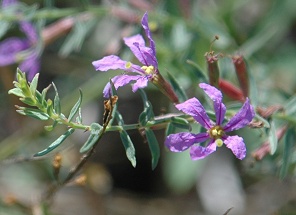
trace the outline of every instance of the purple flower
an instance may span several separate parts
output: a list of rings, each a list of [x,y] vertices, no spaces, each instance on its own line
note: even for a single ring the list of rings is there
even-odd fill
[[[210,98],[213,101],[216,118],[216,122],[211,121],[204,108],[197,98],[192,98],[180,104],[176,104],[176,108],[191,116],[207,130],[206,132],[195,134],[187,132],[183,132],[169,135],[164,143],[172,152],[180,152],[190,148],[190,155],[192,160],[196,160],[204,158],[215,151],[217,146],[220,147],[224,144],[230,149],[237,158],[242,160],[246,155],[246,148],[243,140],[244,139],[236,135],[234,136],[230,136],[225,133],[245,127],[251,122],[255,114],[254,109],[247,98],[242,108],[224,125],[222,124],[225,117],[226,109],[225,105],[222,102],[222,93],[214,87],[204,83],[198,84]],[[209,141],[206,147],[196,144],[209,140]]]
[[[143,88],[147,86],[148,82],[152,80],[159,73],[158,68],[158,64],[156,56],[155,44],[151,36],[150,30],[148,24],[148,15],[146,11],[142,19],[142,26],[144,29],[147,37],[149,41],[149,47],[145,47],[145,42],[142,36],[139,34],[129,37],[123,39],[125,43],[130,49],[138,60],[144,65],[140,66],[127,61],[125,61],[114,55],[107,56],[99,60],[92,62],[92,63],[96,70],[104,71],[121,69],[127,73],[116,76],[111,79],[116,89],[120,87],[124,86],[132,82],[135,82],[132,87],[133,92],[137,91],[139,88]],[[104,97],[109,97],[110,91],[110,82],[105,87],[103,91]]]
[[[38,38],[37,32],[34,26],[30,22],[24,21],[20,21],[19,23],[21,31],[25,34],[26,38],[11,37],[6,39],[0,43],[0,66],[5,66],[20,62],[21,61],[19,66],[22,71],[27,73],[27,77],[30,82],[34,76],[40,69],[40,65],[38,53],[34,47],[36,45]],[[14,0],[7,0],[2,2],[2,9],[18,2]]]

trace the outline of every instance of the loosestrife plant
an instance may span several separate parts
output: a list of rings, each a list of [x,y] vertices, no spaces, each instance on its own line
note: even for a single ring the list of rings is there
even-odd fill
[[[233,132],[244,127],[259,128],[264,127],[269,136],[270,147],[268,152],[274,153],[277,141],[287,132],[287,125],[277,132],[270,120],[270,115],[279,110],[277,109],[260,110],[256,113],[249,95],[249,78],[245,61],[242,56],[235,57],[233,61],[234,67],[237,71],[240,87],[236,86],[229,81],[221,78],[219,74],[218,56],[212,51],[206,55],[206,62],[208,66],[208,76],[203,79],[205,83],[198,84],[213,102],[215,117],[210,117],[209,112],[202,103],[203,100],[196,98],[186,99],[185,92],[175,79],[167,78],[160,73],[156,52],[156,45],[152,37],[148,21],[148,13],[140,20],[149,44],[147,47],[143,36],[139,34],[129,37],[123,38],[124,42],[142,65],[138,65],[122,59],[114,54],[92,62],[95,69],[104,72],[110,70],[121,70],[122,74],[112,77],[103,90],[103,94],[106,99],[104,103],[105,112],[102,118],[103,124],[95,122],[88,125],[82,123],[81,107],[83,95],[81,91],[78,99],[68,114],[62,112],[59,94],[57,88],[53,83],[41,91],[37,90],[39,73],[34,76],[38,69],[37,56],[33,51],[23,62],[17,72],[17,77],[14,83],[15,88],[11,89],[8,93],[18,96],[25,106],[17,106],[17,113],[53,123],[45,127],[46,131],[51,131],[58,125],[65,125],[67,130],[44,150],[36,153],[33,157],[40,157],[56,149],[72,134],[77,130],[88,132],[89,136],[79,151],[83,154],[80,163],[71,170],[64,181],[51,187],[50,196],[61,186],[70,181],[93,153],[102,136],[107,132],[119,132],[127,157],[133,166],[136,167],[136,152],[132,140],[128,134],[128,130],[139,130],[148,143],[152,159],[152,169],[156,168],[160,155],[160,149],[164,144],[171,152],[182,152],[190,148],[191,160],[202,159],[216,151],[217,147],[227,146],[240,161],[246,157],[248,148],[244,139]],[[35,29],[30,23],[25,21],[20,23],[21,28],[28,39],[11,38],[4,41],[0,44],[0,64],[5,65],[17,62],[18,53],[29,48],[36,43],[37,38]],[[132,84],[132,92],[141,94],[144,108],[137,121],[132,124],[126,124],[116,104],[120,99],[116,91],[119,87]],[[181,113],[170,113],[159,116],[154,115],[152,106],[144,90],[149,82],[153,83],[172,103]],[[231,107],[226,111],[226,106],[222,101],[223,94],[239,103],[243,102],[242,106],[234,115]],[[159,144],[153,130],[166,128],[166,137],[163,144]],[[200,124],[205,130],[200,133],[189,132],[192,122]],[[53,87],[55,94],[54,99],[47,98],[47,92]],[[255,157],[267,153],[265,148],[257,151]],[[287,105],[287,113],[293,114],[293,105]],[[187,129],[180,133],[180,129]],[[215,59],[210,61],[209,56]],[[228,118],[229,114],[233,116]]]
[[[180,104],[175,92],[183,89],[175,82],[171,85],[160,73],[158,67],[158,62],[156,56],[156,47],[149,28],[148,18],[148,14],[145,12],[141,23],[149,42],[149,46],[147,48],[143,37],[139,34],[129,37],[124,38],[124,42],[130,49],[142,65],[137,65],[130,62],[126,61],[115,55],[107,56],[92,63],[96,70],[105,71],[113,69],[119,69],[126,72],[114,77],[106,84],[102,94],[107,98],[104,105],[105,111],[103,118],[103,126],[95,122],[90,125],[86,125],[82,124],[81,108],[82,98],[82,92],[80,92],[80,97],[77,102],[73,107],[67,118],[61,111],[61,106],[58,92],[56,86],[52,84],[56,93],[54,100],[45,98],[50,86],[41,92],[37,91],[38,77],[38,73],[29,84],[25,75],[19,70],[17,76],[17,80],[14,82],[15,88],[8,92],[20,97],[20,100],[31,107],[17,107],[20,114],[27,115],[42,120],[53,120],[53,124],[45,127],[48,130],[53,130],[57,124],[63,124],[67,126],[68,130],[48,147],[42,151],[35,154],[35,156],[43,156],[56,148],[77,129],[82,129],[90,132],[90,135],[80,151],[84,153],[92,150],[105,132],[114,131],[119,132],[128,157],[134,167],[136,164],[135,149],[132,142],[126,130],[137,129],[144,131],[145,136],[149,145],[152,157],[152,167],[156,168],[160,154],[159,145],[152,129],[158,129],[166,127],[183,128],[190,128],[189,122],[194,120],[207,130],[199,134],[194,134],[189,132],[171,133],[167,130],[167,137],[164,144],[173,152],[180,152],[190,148],[190,152],[192,160],[202,159],[215,151],[217,146],[221,147],[224,143],[226,147],[230,148],[237,158],[242,159],[246,156],[246,149],[245,144],[242,138],[236,135],[231,136],[226,133],[248,126],[255,115],[254,109],[250,103],[250,101],[247,97],[243,106],[229,121],[225,118],[226,108],[222,101],[222,92],[209,84],[203,83],[199,85],[213,101],[216,118],[215,122],[211,121],[205,109],[201,103],[197,98],[191,98]],[[139,91],[143,99],[144,109],[142,113],[139,117],[139,122],[131,125],[126,125],[116,105],[118,98],[116,94],[117,89],[131,83],[133,92]],[[147,97],[143,89],[148,85],[148,82],[152,82],[172,101],[176,108],[185,114],[169,114],[158,117],[154,117],[152,106]],[[208,140],[207,146],[200,145],[200,143]],[[27,24],[25,30],[31,26]],[[214,80],[216,84],[219,81]]]

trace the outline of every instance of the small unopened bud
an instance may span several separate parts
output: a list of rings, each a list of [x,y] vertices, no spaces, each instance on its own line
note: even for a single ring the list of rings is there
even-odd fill
[[[235,55],[237,56],[233,56],[232,59],[235,69],[236,73],[240,86],[241,89],[245,98],[247,98],[249,95],[249,77],[246,64],[244,59],[243,56],[239,55]]]
[[[211,52],[209,52],[205,54],[207,64],[209,80],[209,84],[216,87],[217,88],[219,88],[219,70],[217,60],[218,62],[218,55],[215,55],[213,51]]]
[[[258,114],[264,118],[268,118],[274,113],[278,111],[283,111],[284,109],[285,108],[281,105],[273,105],[266,108],[258,107],[257,106],[256,110]]]
[[[225,80],[221,79],[219,81],[219,86],[223,93],[224,93],[231,98],[235,100],[243,102],[244,100],[245,102],[245,98],[241,90],[235,86],[231,83]]]

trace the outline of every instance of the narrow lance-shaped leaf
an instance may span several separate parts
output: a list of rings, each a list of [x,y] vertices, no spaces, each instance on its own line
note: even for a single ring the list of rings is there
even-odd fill
[[[168,79],[170,83],[173,88],[175,93],[177,94],[179,101],[179,102],[183,102],[187,100],[188,99],[186,94],[182,87],[179,84],[173,76],[169,73],[168,74]]]
[[[198,80],[200,80],[200,82],[208,82],[208,79],[205,73],[201,68],[199,65],[194,62],[190,60],[187,60],[186,62],[194,67],[195,67],[196,70],[194,71],[194,75],[197,76]]]
[[[56,87],[54,83],[52,81],[52,84],[54,88],[55,91],[54,104],[53,106],[56,113],[56,114],[60,115],[61,111],[61,107],[59,95]]]
[[[78,112],[78,116],[76,118],[76,122],[82,124],[82,117],[81,108],[79,108]]]
[[[292,149],[296,142],[296,136],[295,127],[292,127],[287,130],[286,135],[284,141],[284,142],[283,160],[280,172],[280,178],[285,178],[288,172],[290,161],[291,163],[291,157],[294,152]]]
[[[148,99],[144,90],[140,89],[137,91],[139,91],[143,101],[144,106],[144,110],[143,111],[140,115],[139,117],[139,121],[142,126],[145,126],[149,120],[153,119],[154,116],[153,111],[152,105],[148,100]]]
[[[90,127],[91,132],[90,135],[87,140],[81,148],[80,151],[80,153],[82,153],[86,152],[97,142],[101,135],[103,130],[103,128],[100,124],[96,123],[92,123]]]
[[[145,132],[149,147],[152,157],[152,169],[153,171],[156,167],[158,163],[160,155],[160,150],[158,142],[152,130],[146,127]]]
[[[133,167],[136,167],[136,163],[135,150],[134,146],[128,134],[125,130],[121,130],[123,131],[120,131],[120,137],[125,148],[127,158],[128,158],[131,163]]]
[[[120,137],[124,146],[126,153],[127,158],[128,158],[134,168],[136,165],[135,149],[133,144],[128,134],[125,130],[121,130],[120,133]],[[115,117],[117,121],[119,126],[123,126],[124,124],[124,122],[121,114],[117,111],[115,113]]]
[[[47,107],[47,103],[46,98],[47,93],[51,86],[51,83],[50,85],[42,90],[42,103],[40,103],[44,106],[42,107]]]
[[[75,130],[76,129],[70,128],[67,132],[62,135],[56,140],[47,148],[46,149],[39,152],[34,155],[34,157],[42,156],[50,152],[56,148],[63,143],[63,141],[69,137]]]
[[[18,97],[22,97],[20,98],[24,97],[25,97],[25,96],[22,91],[22,90],[18,88],[14,88],[10,90],[9,89],[8,94],[12,94]]]
[[[176,132],[176,128],[174,124],[170,122],[170,124],[169,122],[166,128],[165,135],[167,136]]]
[[[36,93],[38,83],[39,73],[37,73],[34,77],[30,84],[30,90],[33,96],[35,96],[35,91]]]
[[[277,138],[275,125],[273,121],[270,122],[270,127],[268,135],[270,146],[270,153],[272,156],[275,152],[277,148],[278,140]]]
[[[81,105],[82,101],[82,92],[83,91],[79,90],[80,96],[78,100],[71,110],[69,115],[68,120],[70,122],[78,111]]]
[[[43,111],[37,109],[22,107],[18,107],[18,106],[16,107],[20,109],[16,111],[19,112],[17,113],[24,115],[40,120],[44,120],[44,121],[49,119],[49,115],[48,114],[43,112]]]
[[[190,124],[186,119],[179,117],[172,117],[171,120],[172,124],[176,127],[184,129],[191,130],[191,128]]]
[[[36,104],[34,100],[32,98],[28,97],[24,97],[20,98],[20,100],[21,101],[25,104],[29,105],[30,106],[35,106]]]

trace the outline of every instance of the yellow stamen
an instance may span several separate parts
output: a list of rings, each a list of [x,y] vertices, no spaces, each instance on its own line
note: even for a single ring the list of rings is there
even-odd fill
[[[219,139],[216,139],[215,142],[218,147],[221,147],[223,144],[223,140]]]
[[[154,71],[154,66],[147,66],[149,67],[145,66],[142,66],[141,69],[144,70],[147,75],[152,74]]]
[[[131,68],[132,65],[131,62],[127,62],[125,65],[125,66],[127,69]]]
[[[208,131],[211,138],[218,139],[222,137],[224,133],[223,128],[219,126],[215,126],[213,127]]]

